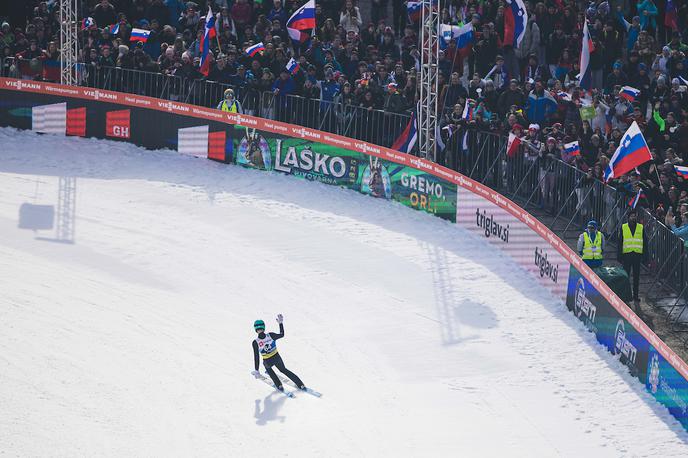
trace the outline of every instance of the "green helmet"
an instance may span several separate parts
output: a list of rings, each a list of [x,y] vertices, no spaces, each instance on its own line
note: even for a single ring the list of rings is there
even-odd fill
[[[256,331],[261,330],[265,330],[265,324],[263,320],[256,320],[254,323],[254,328]]]

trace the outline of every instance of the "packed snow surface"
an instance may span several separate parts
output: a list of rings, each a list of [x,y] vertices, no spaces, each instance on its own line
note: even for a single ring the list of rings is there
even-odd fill
[[[4,128],[0,130],[0,454],[27,456],[352,456],[539,456],[688,456],[687,435],[678,424],[611,355],[605,352],[566,308],[493,247],[446,221],[385,201],[325,185],[161,151],[152,152],[123,143],[41,135]],[[253,321],[261,317],[276,332],[275,314],[284,313],[286,337],[277,344],[287,366],[325,396],[319,399],[301,392],[291,400],[251,377]],[[56,229],[19,229],[21,204],[58,206],[59,177],[76,177],[74,227],[74,243],[55,242]],[[23,226],[40,223],[41,211],[24,215]]]

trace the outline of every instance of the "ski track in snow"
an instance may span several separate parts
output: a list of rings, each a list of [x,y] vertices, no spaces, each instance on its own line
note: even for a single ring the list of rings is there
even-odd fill
[[[148,151],[125,143],[49,136],[5,128],[0,130],[0,383],[0,454],[29,456],[246,456],[261,450],[285,456],[428,456],[439,452],[455,456],[688,456],[687,433],[623,366],[600,346],[561,302],[542,289],[497,249],[446,221],[352,191],[179,155],[171,151]],[[324,395],[320,400],[302,393],[290,400],[252,378],[252,320],[262,318],[276,331],[275,314],[285,314],[286,337],[277,343],[286,365]],[[20,204],[57,205],[58,176],[77,176],[75,244],[51,243],[55,231],[17,229]]]

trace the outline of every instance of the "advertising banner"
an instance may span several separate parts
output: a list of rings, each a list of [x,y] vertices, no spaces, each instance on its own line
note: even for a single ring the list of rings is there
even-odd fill
[[[533,274],[540,284],[550,290],[555,296],[564,300],[566,295],[569,271],[569,262],[543,238],[515,216],[499,206],[472,192],[459,187],[457,196],[458,205],[456,222],[469,231],[488,241],[509,255],[523,268]]]
[[[344,187],[377,197],[397,201],[412,208],[434,214],[442,218],[455,222],[457,185],[427,172],[374,157],[363,153],[305,139],[282,136],[253,128],[236,126],[241,135],[234,134],[234,161],[244,166],[264,170],[272,170],[306,179]]]
[[[645,338],[625,319],[618,312],[576,268],[571,266],[568,283],[568,293],[566,299],[567,308],[574,313],[608,350],[619,357],[620,361],[628,367],[631,374],[637,377],[641,382],[645,382],[647,375],[649,344]]]
[[[666,406],[672,415],[677,418],[684,428],[688,429],[688,407],[687,403],[688,395],[688,382],[654,347],[650,346],[646,386],[649,392],[661,403]]]

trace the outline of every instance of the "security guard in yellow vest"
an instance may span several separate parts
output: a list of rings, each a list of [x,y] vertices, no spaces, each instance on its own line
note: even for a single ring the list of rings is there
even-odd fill
[[[605,248],[605,241],[604,236],[601,232],[597,230],[598,225],[596,221],[592,220],[588,222],[586,231],[582,233],[579,237],[577,246],[579,253],[586,264],[592,268],[601,267],[603,263],[603,255]]]
[[[243,110],[240,102],[234,98],[234,92],[232,88],[227,88],[224,93],[225,98],[218,104],[217,109],[222,111],[234,113],[238,113],[243,114]]]
[[[637,222],[637,212],[634,208],[628,211],[628,222],[622,225],[619,235],[618,258],[627,274],[631,277],[631,269],[633,272],[633,280],[632,285],[633,299],[636,304],[639,302],[639,282],[640,268],[641,264],[646,257],[646,234],[644,230],[643,224]]]

